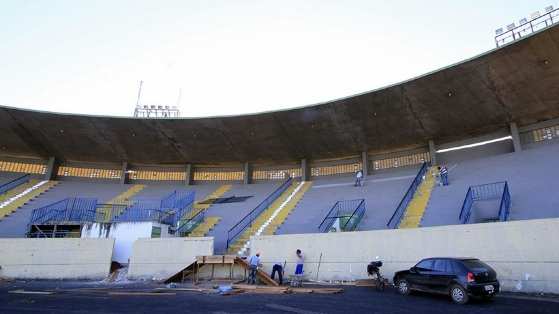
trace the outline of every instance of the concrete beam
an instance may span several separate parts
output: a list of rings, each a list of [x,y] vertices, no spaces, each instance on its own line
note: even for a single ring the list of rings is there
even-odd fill
[[[187,164],[185,167],[185,185],[192,185],[193,183],[193,177],[194,171],[193,173],[193,168],[192,164]]]
[[[431,160],[431,165],[436,165],[437,163],[436,148],[435,144],[433,140],[429,140],[429,144],[428,142],[429,148],[429,152]]]
[[[44,176],[44,180],[55,180],[57,176],[59,165],[59,163],[55,157],[50,157],[48,161],[47,166],[46,172]]]
[[[514,150],[514,152],[518,152],[522,151],[521,143],[520,139],[519,132],[517,125],[515,122],[511,122],[510,125],[510,131],[513,142]]]
[[[120,183],[122,184],[126,184],[129,183],[129,176],[128,169],[129,171],[128,165],[128,161],[127,163],[126,161],[122,163],[122,174],[120,179]]]
[[[301,166],[302,180],[305,181],[310,181],[311,179],[311,171],[310,166],[308,163],[307,159],[302,159],[301,162]]]
[[[367,176],[369,171],[368,162],[368,153],[366,152],[362,152],[361,156],[362,162],[362,170],[363,176]]]
[[[244,184],[252,184],[253,167],[251,166],[253,165],[248,162],[245,162],[243,166],[244,170],[244,174],[243,181]]]

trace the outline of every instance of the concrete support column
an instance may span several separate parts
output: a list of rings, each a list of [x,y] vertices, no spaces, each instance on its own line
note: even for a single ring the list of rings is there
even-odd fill
[[[125,160],[122,164],[122,173],[120,181],[121,184],[125,184],[129,183],[129,176],[128,169],[129,171],[128,164]]]
[[[193,183],[193,175],[194,173],[192,164],[187,164],[185,167],[185,185],[192,185]]]
[[[522,151],[521,143],[518,129],[517,125],[515,122],[511,122],[510,125],[510,131],[513,143],[514,148],[514,152],[518,152]]]
[[[245,162],[243,167],[244,171],[244,175],[243,182],[245,184],[252,184],[252,179],[253,173],[252,164]]]
[[[435,144],[433,140],[429,140],[428,144],[429,146],[429,153],[431,160],[431,165],[436,165],[437,163],[436,152],[436,148]]]
[[[307,159],[303,159],[302,158],[301,163],[302,181],[310,181],[311,179],[311,175],[310,166],[308,163]]]
[[[368,154],[365,150],[365,152],[362,152],[361,156],[362,162],[362,172],[364,177],[368,175],[369,171],[368,162]]]
[[[48,161],[47,166],[46,172],[44,176],[44,180],[55,180],[57,176],[59,165],[59,163],[55,157],[50,157]]]

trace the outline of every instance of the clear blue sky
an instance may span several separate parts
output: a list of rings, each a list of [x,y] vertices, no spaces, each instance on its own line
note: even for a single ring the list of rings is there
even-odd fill
[[[128,116],[133,112],[139,80],[144,80],[143,104],[176,104],[178,89],[182,88],[181,110],[184,116],[224,115],[257,112],[312,104],[374,89],[414,77],[476,55],[494,48],[494,30],[549,5],[558,6],[555,0],[516,0],[422,1],[280,0],[276,1],[252,0],[116,1],[0,0],[0,105],[63,112]]]

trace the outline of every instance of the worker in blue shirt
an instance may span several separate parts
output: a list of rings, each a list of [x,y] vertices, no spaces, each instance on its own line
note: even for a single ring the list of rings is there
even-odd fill
[[[251,284],[256,284],[256,275],[258,267],[261,266],[260,257],[260,253],[256,253],[255,255],[250,257],[249,262],[249,270],[250,270],[249,274],[248,283]]]
[[[441,168],[440,166],[440,175],[442,183],[445,186],[449,185],[448,178],[448,170],[446,166],[442,166]]]

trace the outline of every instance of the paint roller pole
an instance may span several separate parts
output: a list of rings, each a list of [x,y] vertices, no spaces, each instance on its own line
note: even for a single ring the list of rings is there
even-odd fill
[[[317,280],[318,282],[320,268],[321,264],[322,256],[322,251],[319,258],[318,268],[317,266],[316,282]]]

